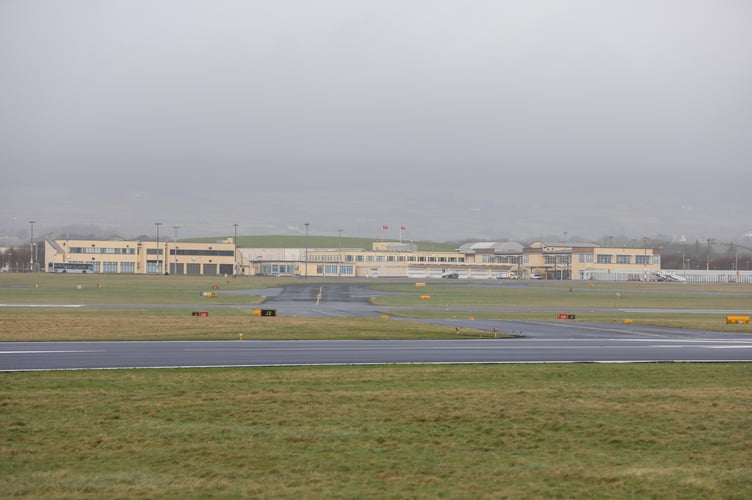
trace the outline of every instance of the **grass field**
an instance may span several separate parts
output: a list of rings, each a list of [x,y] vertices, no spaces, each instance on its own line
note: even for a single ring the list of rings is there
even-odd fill
[[[50,498],[188,498],[252,496],[262,498],[626,498],[748,498],[752,492],[752,385],[752,364],[580,365],[417,366],[47,372],[0,374],[0,421],[4,440],[0,450],[0,489],[5,497]]]
[[[6,498],[233,498],[250,496],[262,498],[743,498],[752,497],[752,364],[671,364],[575,364],[185,369],[0,373],[0,490]],[[59,276],[0,274],[0,303],[164,304],[165,308],[0,308],[0,340],[74,340],[115,339],[236,339],[241,332],[247,338],[437,338],[455,335],[441,327],[379,318],[255,318],[249,313],[264,297],[224,292],[277,286],[280,280],[150,276]],[[547,283],[516,287],[395,283],[385,286],[399,295],[373,299],[385,310],[392,306],[413,306],[410,316],[550,320],[550,312],[472,310],[472,305],[530,308],[594,308],[580,315],[591,321],[621,322],[621,314],[594,309],[617,307],[750,309],[750,289],[742,287],[682,287],[623,284],[571,286]],[[722,323],[722,315],[642,314],[638,321],[696,328]],[[191,317],[190,310],[207,303],[239,306],[228,309],[211,309],[209,317]],[[219,285],[219,296],[208,300],[198,294]],[[728,331],[750,331],[748,325],[727,325]]]
[[[367,339],[431,339],[456,337],[455,330],[447,327],[418,322],[394,321],[376,318],[313,318],[291,317],[259,318],[252,315],[250,310],[229,310],[209,311],[209,317],[195,317],[183,310],[148,310],[134,309],[120,310],[110,309],[60,310],[13,309],[0,311],[0,342],[6,341],[177,340],[238,340],[241,334],[245,340],[282,340]],[[477,337],[483,333],[470,329],[465,329],[462,334]]]
[[[451,338],[455,333],[444,328],[413,322],[386,322],[382,320],[359,318],[334,319],[314,318],[253,318],[252,311],[264,303],[264,296],[245,293],[235,294],[231,291],[261,290],[287,284],[301,283],[296,279],[246,278],[225,278],[192,276],[84,275],[0,274],[0,304],[126,304],[134,309],[0,308],[0,341],[19,340],[157,340],[236,339],[242,333],[247,339],[400,338]],[[744,285],[689,286],[681,284],[600,283],[548,282],[467,284],[463,283],[429,282],[419,288],[411,281],[369,281],[359,283],[392,295],[376,296],[371,301],[380,311],[405,318],[470,318],[492,320],[553,321],[557,313],[577,309],[576,321],[620,323],[627,319],[637,324],[752,334],[752,325],[726,325],[724,311],[752,310],[752,287]],[[209,318],[194,318],[191,313],[205,305],[238,306],[230,309],[211,309]],[[675,313],[649,312],[655,308],[681,309],[716,309],[717,313]],[[139,304],[164,304],[164,308],[138,309]],[[520,308],[516,311],[487,311],[488,307]],[[218,296],[210,298],[200,296],[202,291],[214,291]],[[410,306],[411,310],[389,310],[394,306]],[[622,309],[646,309],[641,312],[624,313]]]

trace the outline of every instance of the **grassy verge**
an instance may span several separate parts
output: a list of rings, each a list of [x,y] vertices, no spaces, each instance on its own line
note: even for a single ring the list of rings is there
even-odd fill
[[[726,324],[725,315],[701,313],[694,314],[668,313],[627,313],[615,311],[611,312],[577,312],[574,320],[567,320],[568,325],[579,322],[622,324],[627,320],[633,324],[685,329],[693,329],[732,333],[752,333],[752,324]],[[556,312],[537,312],[515,311],[506,312],[484,311],[448,310],[415,310],[403,310],[387,311],[391,316],[420,319],[465,319],[511,321],[558,321]],[[562,313],[568,312],[565,308]]]
[[[455,331],[447,327],[417,322],[398,321],[376,318],[311,318],[289,317],[262,318],[252,316],[251,310],[211,310],[208,317],[193,317],[190,310],[156,309],[143,310],[135,309],[81,309],[71,310],[7,308],[0,310],[0,341],[80,341],[103,340],[237,340],[242,333],[245,340],[342,339],[421,339],[456,338]],[[465,329],[464,334],[478,336],[475,332]]]
[[[337,498],[392,497],[433,498],[565,497],[746,498],[752,490],[749,450],[752,446],[752,364],[702,364],[584,365],[415,366],[53,372],[1,374],[0,399],[3,444],[0,448],[0,489],[5,496],[34,498],[183,497]]]
[[[381,285],[374,288],[395,293],[376,297],[371,301],[376,305],[423,306],[432,305],[449,306],[509,307],[532,308],[540,307],[581,308],[669,308],[692,309],[747,309],[751,308],[752,285],[701,286],[667,286],[658,284],[610,283],[596,287],[579,284],[558,282],[544,285],[530,284],[507,286],[475,286],[460,284],[429,283],[422,287],[407,284],[397,285]]]
[[[59,304],[191,304],[204,302],[214,304],[258,304],[264,300],[260,295],[230,293],[239,290],[259,289],[278,286],[280,281],[275,282],[269,279],[229,278],[193,276],[131,275],[62,275],[42,273],[7,273],[0,276],[0,302],[17,304],[32,303]],[[217,296],[209,298],[201,296],[201,292],[214,292]]]

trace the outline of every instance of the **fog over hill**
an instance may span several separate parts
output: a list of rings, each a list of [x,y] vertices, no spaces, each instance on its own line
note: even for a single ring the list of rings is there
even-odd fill
[[[541,0],[521,2],[434,0],[396,1],[204,1],[158,0],[148,2],[77,0],[54,2],[3,0],[0,11],[0,239],[25,239],[32,219],[40,236],[84,226],[102,236],[154,234],[156,221],[167,235],[178,225],[180,236],[231,235],[237,223],[241,234],[302,234],[308,221],[313,233],[399,239],[399,226],[407,240],[528,239],[544,237],[595,240],[611,235],[637,238],[662,234],[671,238],[737,240],[752,232],[752,56],[752,3],[745,1]]]
[[[179,226],[178,237],[197,237],[215,235],[232,236],[237,223],[240,235],[299,235],[305,233],[305,222],[309,222],[310,234],[337,235],[340,228],[345,236],[445,242],[468,240],[507,240],[528,241],[534,239],[600,241],[610,235],[622,240],[660,237],[669,240],[714,238],[720,241],[752,242],[745,233],[752,223],[739,210],[738,201],[691,199],[670,195],[637,196],[626,193],[621,195],[518,192],[495,191],[405,192],[391,195],[371,193],[226,193],[204,193],[189,200],[140,193],[120,198],[93,193],[85,195],[86,203],[70,203],[65,192],[45,191],[44,205],[58,208],[51,210],[34,209],[33,219],[20,213],[3,221],[2,233],[28,242],[29,220],[35,220],[35,234],[39,237],[52,233],[60,237],[70,232],[102,238],[116,235],[129,239],[143,234],[155,238],[155,222],[161,222],[160,231],[162,238],[175,236],[173,226]],[[20,193],[9,193],[12,206],[21,207],[28,197]]]

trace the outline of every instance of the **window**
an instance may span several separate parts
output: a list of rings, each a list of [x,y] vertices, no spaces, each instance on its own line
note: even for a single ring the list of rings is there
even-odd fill
[[[579,254],[579,262],[582,263],[592,263],[593,261],[593,254]]]
[[[102,268],[104,273],[117,273],[118,269],[118,267],[117,262],[104,262],[103,264],[103,268]]]
[[[124,262],[120,263],[120,272],[123,273],[134,273],[135,271],[135,263],[131,262]]]
[[[611,264],[612,262],[612,255],[600,254],[597,257],[597,263],[600,264]]]
[[[656,265],[660,265],[661,263],[661,256],[659,255],[653,255],[653,264]]]
[[[224,250],[190,250],[178,249],[176,253],[180,256],[215,256],[234,257],[234,251],[232,250],[222,251]],[[161,254],[161,249],[157,252],[158,249],[147,248],[147,254],[149,255],[158,253]],[[175,254],[171,249],[170,254]]]
[[[631,255],[617,255],[616,258],[616,263],[619,264],[630,264],[631,262]]]
[[[637,264],[646,265],[650,263],[650,256],[646,255],[636,255],[635,258],[635,263]]]
[[[353,275],[353,266],[341,266],[340,269],[341,274],[344,275]]]

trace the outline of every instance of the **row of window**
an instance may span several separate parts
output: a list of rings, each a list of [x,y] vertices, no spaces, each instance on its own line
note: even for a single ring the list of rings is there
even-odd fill
[[[353,266],[345,266],[347,265],[340,266],[333,264],[327,264],[325,265],[317,265],[317,274],[330,275],[343,275],[350,276],[354,274],[354,270]]]
[[[648,265],[652,263],[657,265],[660,264],[660,255],[622,255],[598,254],[596,263],[601,264],[612,264],[612,263],[629,265],[633,263],[639,265]],[[592,255],[589,261],[592,262]]]
[[[514,264],[520,264],[521,260],[521,256],[499,256],[485,254],[481,256],[481,262],[486,263]]]
[[[233,257],[235,254],[233,250],[211,250],[189,249],[169,249],[169,255],[173,256],[177,253],[178,256],[205,256],[228,257]],[[163,253],[162,248],[147,248],[147,255],[162,255]]]
[[[93,272],[97,273],[101,272],[106,273],[135,273],[135,263],[131,262],[91,262]]]
[[[557,265],[555,264],[563,265],[567,265],[571,263],[571,255],[545,255],[544,260],[545,264],[550,264]]]
[[[76,254],[112,254],[131,255],[136,253],[136,248],[112,248],[90,247],[69,247],[69,253]]]
[[[443,262],[463,262],[465,261],[464,257],[428,256],[400,255],[346,255],[344,259],[345,262]],[[314,258],[321,256],[315,256],[310,260],[316,262],[318,260]],[[325,259],[318,259],[319,261]]]

